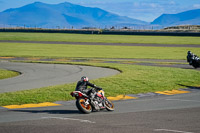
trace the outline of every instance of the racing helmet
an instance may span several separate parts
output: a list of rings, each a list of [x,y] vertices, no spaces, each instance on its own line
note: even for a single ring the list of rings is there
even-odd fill
[[[192,54],[191,50],[190,52],[189,50],[187,54]]]
[[[88,81],[89,81],[88,77],[84,76],[82,78],[81,76],[81,81],[87,82]]]

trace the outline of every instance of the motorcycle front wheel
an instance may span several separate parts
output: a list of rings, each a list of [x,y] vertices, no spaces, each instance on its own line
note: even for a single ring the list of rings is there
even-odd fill
[[[91,113],[92,111],[92,107],[89,103],[87,104],[85,99],[81,98],[80,98],[76,100],[76,105],[80,112],[87,114]]]
[[[114,111],[114,105],[110,100],[106,99],[105,100],[105,106],[108,111]]]

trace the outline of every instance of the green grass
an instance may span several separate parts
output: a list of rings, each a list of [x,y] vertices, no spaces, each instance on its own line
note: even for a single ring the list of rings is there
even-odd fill
[[[21,43],[0,43],[0,56],[29,57],[56,58],[79,58],[84,59],[91,58],[95,59],[100,58],[113,58],[113,60],[117,60],[117,58],[137,58],[144,59],[142,58],[151,59],[180,59],[185,60],[188,49],[198,55],[199,55],[200,48],[176,47],[148,47],[114,46],[73,45],[55,44],[43,44]],[[123,71],[122,73],[114,76],[97,79],[92,81],[94,83],[104,88],[107,96],[115,96],[121,94],[134,94],[151,92],[169,90],[183,88],[187,86],[193,86],[195,87],[200,85],[200,72],[195,70],[159,67],[141,66],[126,64],[116,64],[94,63],[89,61],[81,64],[108,67]],[[78,42],[98,42],[121,43],[150,43],[173,44],[199,44],[200,38],[198,37],[190,37],[150,36],[141,36],[95,35],[65,34],[43,33],[0,33],[0,40],[11,40],[34,41],[55,41]],[[45,102],[50,102],[62,100],[70,100],[74,99],[68,94],[75,89],[76,83],[68,84],[41,88],[23,91],[6,93],[0,94],[0,106],[14,104],[36,103]]]
[[[19,73],[18,72],[10,71],[2,69],[0,69],[0,79],[4,79],[14,77],[19,75]]]
[[[96,46],[92,45],[76,45],[54,44],[42,44],[22,43],[0,43],[0,56],[7,56],[28,57],[68,57],[95,58],[136,58],[157,59],[181,59],[185,60],[186,59],[187,51],[189,50],[197,54],[199,54],[200,48],[177,47],[151,47],[129,46],[106,46],[100,45]]]
[[[189,70],[174,68],[166,68],[132,65],[116,64],[84,63],[80,63],[82,64],[107,67],[118,69],[123,73],[113,76],[90,81],[99,86],[103,87],[106,93],[106,96],[115,96],[121,94],[134,94],[151,92],[169,90],[183,88],[187,86],[198,86],[200,82],[200,72],[193,70]],[[50,102],[64,100],[70,100],[74,99],[70,96],[70,92],[73,91],[76,85],[74,82],[73,84],[69,84],[54,86],[46,87],[38,89],[34,89],[25,91],[13,92],[0,94],[0,106],[14,104],[38,103],[43,102]]]
[[[125,35],[102,35],[82,34],[77,34],[57,33],[20,33],[0,32],[0,40],[28,41],[55,41],[74,42],[94,42],[113,43],[136,43],[155,44],[199,44],[200,46],[200,37],[191,37],[171,36],[145,36]]]

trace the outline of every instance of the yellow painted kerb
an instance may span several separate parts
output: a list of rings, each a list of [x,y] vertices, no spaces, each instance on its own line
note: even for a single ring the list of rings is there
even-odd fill
[[[115,97],[107,97],[108,99],[112,101],[119,100],[124,100],[133,99],[137,99],[137,97],[133,97],[124,95],[119,95]]]
[[[170,91],[159,91],[155,92],[155,93],[167,95],[172,95],[179,94],[190,93],[190,91],[178,90],[174,90]]]
[[[29,104],[17,105],[13,105],[4,106],[2,107],[10,109],[23,108],[27,108],[40,107],[54,106],[59,106],[60,104],[53,103],[47,102],[43,103],[35,104]]]

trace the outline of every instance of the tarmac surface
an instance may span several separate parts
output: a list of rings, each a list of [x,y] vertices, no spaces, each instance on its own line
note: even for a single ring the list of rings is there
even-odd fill
[[[200,121],[199,117],[200,115],[200,90],[193,90],[195,91],[188,94],[184,94],[169,96],[163,96],[146,97],[134,100],[116,101],[114,102],[115,106],[115,111],[113,112],[104,111],[91,113],[86,115],[84,114],[80,114],[75,105],[75,101],[62,102],[62,106],[50,107],[31,108],[17,109],[0,109],[0,129],[1,133],[20,133],[24,132],[35,133],[41,132],[48,133],[56,133],[54,132],[63,133],[86,133],[90,132],[99,133],[142,133],[199,133],[200,129],[199,125]]]
[[[0,61],[0,68],[8,70],[13,70],[21,73],[21,75],[12,78],[0,80],[0,93],[11,92],[15,91],[26,90],[35,88],[39,88],[49,86],[62,84],[71,83],[79,81],[82,76],[86,75],[91,79],[95,79],[103,77],[105,77],[113,75],[120,73],[119,71],[112,69],[97,67],[86,66],[74,65],[51,64],[31,63],[21,63],[4,61]]]

